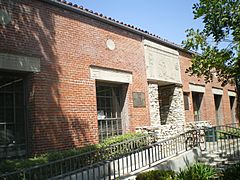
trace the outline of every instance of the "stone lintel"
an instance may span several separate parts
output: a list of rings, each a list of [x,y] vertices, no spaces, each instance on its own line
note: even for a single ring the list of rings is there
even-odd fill
[[[127,83],[132,84],[132,73],[119,70],[105,68],[99,67],[90,67],[90,77],[93,79],[107,81],[112,82]]]
[[[28,72],[40,72],[40,58],[26,56],[3,53],[0,53],[0,69],[9,70],[21,71]]]

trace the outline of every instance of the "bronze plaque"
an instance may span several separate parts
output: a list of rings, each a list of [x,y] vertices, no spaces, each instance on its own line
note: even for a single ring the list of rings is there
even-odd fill
[[[145,107],[146,106],[145,101],[145,94],[142,92],[133,92],[133,106],[136,107]]]

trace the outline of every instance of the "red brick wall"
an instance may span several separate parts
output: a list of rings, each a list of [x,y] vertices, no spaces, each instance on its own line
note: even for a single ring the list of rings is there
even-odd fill
[[[189,122],[194,120],[193,108],[192,103],[192,94],[190,91],[189,87],[189,83],[191,83],[199,85],[205,85],[205,93],[204,92],[202,103],[201,118],[202,120],[206,120],[212,123],[212,124],[216,124],[216,117],[214,100],[214,96],[212,92],[212,88],[221,88],[223,91],[221,109],[224,121],[224,123],[232,123],[232,118],[229,99],[228,93],[228,89],[229,90],[235,91],[235,87],[231,85],[227,85],[223,87],[221,87],[221,83],[217,82],[215,78],[213,82],[206,84],[205,84],[204,79],[205,78],[198,78],[195,76],[190,76],[186,73],[185,72],[188,67],[190,67],[191,63],[190,61],[191,59],[191,55],[183,52],[179,52],[180,56],[181,78],[182,78],[183,86],[183,91],[185,92],[189,92],[189,97],[190,109],[186,111],[185,112],[186,122]]]
[[[95,80],[90,79],[90,65],[117,69],[131,72],[133,76],[133,83],[129,85],[127,94],[128,106],[128,112],[130,124],[129,130],[134,130],[135,126],[145,125],[149,125],[148,95],[146,74],[144,58],[144,51],[141,37],[95,20],[37,1],[26,0],[24,4],[12,3],[9,1],[4,1],[0,6],[8,11],[12,17],[12,22],[5,27],[0,26],[0,52],[5,52],[15,54],[19,54],[41,58],[41,73],[31,73],[27,75],[28,83],[27,99],[28,103],[27,109],[28,115],[28,145],[31,153],[37,153],[50,150],[84,146],[84,145],[98,142],[97,111],[96,103]],[[146,108],[133,108],[132,97],[132,91],[145,93]],[[112,39],[116,45],[116,49],[112,51],[106,48],[106,43],[107,39]]]

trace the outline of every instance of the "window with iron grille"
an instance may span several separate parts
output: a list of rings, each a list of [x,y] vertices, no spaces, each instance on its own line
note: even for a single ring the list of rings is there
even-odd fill
[[[120,87],[118,86],[97,85],[97,90],[96,88],[97,96],[97,103],[98,119],[99,137],[100,141],[101,141],[106,138],[116,135],[118,135],[122,134],[122,122],[121,117],[120,96]]]
[[[26,150],[25,145],[25,129],[24,108],[24,92],[23,79],[19,77],[9,76],[0,75],[0,158],[19,156],[24,155]]]

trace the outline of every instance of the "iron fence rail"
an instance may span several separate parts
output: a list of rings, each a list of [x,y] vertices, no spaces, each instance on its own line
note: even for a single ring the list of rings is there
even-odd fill
[[[210,128],[205,129],[206,137],[207,137],[206,142],[206,150],[211,153],[212,152],[216,152],[223,153],[226,155],[235,157],[240,155],[240,129],[239,128],[228,125],[224,125],[226,126],[218,126]],[[239,134],[235,133],[233,132],[238,132]]]
[[[123,142],[112,145],[105,148],[78,155],[41,165],[15,172],[5,174],[0,177],[0,179],[28,179],[26,180],[59,179],[67,180],[74,179],[82,180],[101,179],[113,179],[125,177],[131,173],[145,167],[149,167],[161,161],[171,157],[176,156],[195,147],[200,147],[201,150],[214,151],[220,151],[228,153],[235,156],[239,155],[240,149],[240,136],[234,135],[229,132],[240,131],[240,129],[227,125],[225,126],[219,126],[207,128],[190,130],[177,136],[161,141],[156,141],[154,136],[146,136]]]
[[[43,180],[63,174],[90,166],[95,163],[104,161],[108,159],[114,158],[120,154],[124,154],[132,151],[143,146],[146,146],[150,144],[155,140],[151,135],[146,135],[141,137],[136,138],[109,146],[104,148],[99,149],[73,156],[58,160],[47,163],[29,168],[28,168],[14,172],[4,174],[0,176],[0,180],[4,179],[30,179]]]
[[[145,167],[149,167],[153,164],[170,157],[175,156],[189,149],[186,147],[190,145],[186,143],[186,137],[190,137],[193,132],[199,130],[193,130],[172,138],[158,142],[153,143],[149,145],[135,149],[130,152],[123,154],[121,154],[106,161],[95,164],[73,172],[63,174],[57,177],[51,179],[64,179],[62,180],[75,179],[81,180],[90,179],[112,179],[121,178],[128,175],[132,172]],[[197,146],[197,144],[191,144],[191,148]]]

